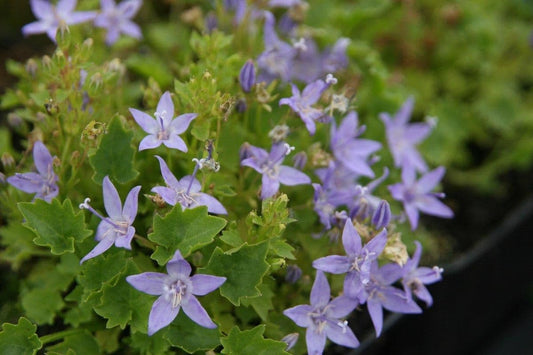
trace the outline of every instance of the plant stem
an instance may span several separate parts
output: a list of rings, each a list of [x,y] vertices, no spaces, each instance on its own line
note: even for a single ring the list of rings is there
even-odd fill
[[[138,242],[140,245],[150,249],[155,250],[156,248],[156,244],[141,236],[137,234],[135,234],[134,237]]]
[[[57,340],[62,339],[70,335],[72,335],[80,333],[84,331],[84,329],[69,329],[71,330],[67,330],[45,335],[39,338],[39,339],[43,345],[49,343],[53,342]]]

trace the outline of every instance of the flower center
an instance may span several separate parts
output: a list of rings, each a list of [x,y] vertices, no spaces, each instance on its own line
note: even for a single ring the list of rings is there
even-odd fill
[[[182,300],[186,293],[187,289],[187,284],[181,280],[178,280],[174,282],[167,286],[168,287],[167,294],[170,299],[173,308],[175,308],[181,305]]]
[[[160,140],[168,140],[170,135],[170,134],[166,129],[165,125],[165,121],[167,113],[164,109],[162,112],[155,112],[154,115],[159,122],[160,126],[160,130],[157,134],[157,139]]]

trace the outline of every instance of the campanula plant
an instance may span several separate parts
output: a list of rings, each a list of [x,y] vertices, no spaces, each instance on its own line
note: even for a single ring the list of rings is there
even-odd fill
[[[24,36],[47,34],[55,50],[22,64],[9,61],[9,69],[20,81],[2,96],[1,107],[9,111],[10,131],[0,127],[2,142],[1,202],[0,257],[20,279],[20,290],[0,334],[0,354],[14,347],[25,353],[204,353],[241,354],[261,351],[277,354],[327,353],[330,342],[356,349],[361,336],[351,328],[352,320],[369,316],[379,337],[386,312],[419,313],[434,302],[430,285],[446,275],[440,267],[427,267],[418,238],[420,213],[446,218],[454,216],[439,185],[444,176],[444,166],[432,169],[419,145],[439,128],[413,120],[414,99],[406,95],[391,101],[387,93],[376,90],[375,95],[384,99],[380,115],[364,109],[369,96],[359,95],[353,82],[362,75],[361,86],[387,87],[375,74],[360,69],[371,61],[361,60],[355,40],[320,30],[320,23],[307,22],[306,13],[316,5],[300,1],[234,1],[183,3],[102,0],[84,2],[31,0],[29,4],[37,20],[23,27]]]

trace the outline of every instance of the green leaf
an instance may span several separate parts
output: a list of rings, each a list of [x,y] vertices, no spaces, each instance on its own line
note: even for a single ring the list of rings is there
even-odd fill
[[[220,344],[219,337],[220,335],[218,329],[209,329],[200,326],[194,322],[181,310],[176,318],[170,325],[162,336],[169,341],[174,346],[176,346],[184,350],[189,353],[193,353],[197,351],[203,350],[205,351],[213,349]]]
[[[265,242],[250,246],[245,244],[239,248],[225,252],[218,247],[214,251],[205,270],[209,274],[226,277],[227,279],[220,289],[220,293],[236,306],[240,305],[241,298],[246,297],[255,297],[261,294],[258,288],[270,265],[265,260],[268,245]]]
[[[125,131],[119,119],[116,116],[110,123],[107,134],[104,135],[96,152],[88,158],[95,172],[92,180],[101,185],[103,178],[107,175],[112,179],[122,184],[130,181],[137,177],[138,173],[133,167],[133,161],[135,150],[131,144],[133,133]]]
[[[42,346],[41,342],[36,334],[37,327],[24,317],[20,317],[17,325],[6,323],[2,324],[2,330],[0,333],[0,354],[7,355],[18,355],[35,354]]]
[[[113,353],[117,351],[120,347],[119,339],[121,331],[122,330],[118,327],[110,329],[96,331],[95,337],[102,352],[109,353]]]
[[[19,268],[22,263],[34,255],[42,254],[43,252],[48,253],[48,250],[39,249],[33,242],[35,235],[31,230],[18,223],[11,223],[6,226],[0,228],[0,244],[4,247],[0,254],[0,259],[4,260],[10,263],[15,270]]]
[[[108,320],[106,326],[108,328],[112,328],[118,326],[123,330],[129,322],[131,326],[132,331],[138,331],[146,333],[149,313],[155,298],[137,290],[130,285],[126,280],[126,276],[140,273],[139,268],[129,259],[126,269],[121,273],[117,283],[114,285],[106,284],[103,288],[103,294],[101,298],[101,304],[94,307],[95,312]]]
[[[92,319],[93,313],[92,307],[88,302],[83,302],[82,298],[84,290],[82,286],[79,285],[74,288],[74,290],[65,297],[65,301],[70,302],[75,302],[71,309],[65,312],[64,318],[64,322],[73,326],[74,327],[78,327],[82,323],[86,322]]]
[[[224,347],[221,353],[224,354],[238,354],[271,355],[290,354],[285,351],[286,345],[284,342],[264,338],[263,335],[265,329],[265,325],[260,325],[250,330],[241,331],[237,326],[233,327],[227,337],[221,338],[221,342]]]
[[[208,120],[203,120],[205,121],[193,122],[191,133],[194,137],[201,141],[206,141],[209,137],[210,125],[210,121]]]
[[[211,243],[216,235],[223,229],[227,221],[221,218],[207,215],[207,207],[203,206],[182,211],[181,206],[177,205],[164,217],[156,215],[154,219],[154,232],[148,235],[148,239],[158,244],[156,250],[150,257],[155,260],[161,265],[166,264],[178,249],[185,258],[192,252]]]
[[[160,58],[153,55],[149,55],[133,54],[127,59],[126,64],[127,68],[134,72],[147,78],[151,77],[157,81],[160,86],[165,87],[169,86],[172,82],[173,75],[172,74],[165,63]]]
[[[88,260],[82,265],[82,272],[78,279],[79,283],[84,287],[86,296],[89,293],[86,291],[95,292],[99,291],[106,285],[115,285],[119,276],[123,273],[127,266],[126,252],[123,250],[117,251],[111,250],[105,254],[99,256]]]
[[[131,334],[129,342],[129,345],[131,348],[139,350],[140,355],[141,354],[158,355],[163,354],[167,354],[167,351],[170,345],[167,340],[163,336],[163,331],[161,331],[156,333],[151,336],[139,332]],[[175,352],[171,353],[175,355]]]
[[[244,244],[244,242],[240,236],[238,231],[234,229],[228,229],[230,230],[225,230],[220,238],[224,242],[232,247],[238,247]]]
[[[19,203],[18,207],[24,216],[26,220],[25,226],[32,230],[37,236],[33,241],[37,245],[50,247],[52,254],[58,255],[74,252],[74,242],[78,243],[82,241],[92,233],[86,229],[83,216],[81,212],[75,214],[71,203],[69,199],[65,200],[62,205],[57,199],[53,199],[51,203],[38,199],[31,203]]]
[[[251,305],[263,321],[267,321],[268,316],[268,312],[273,308],[272,300],[274,293],[269,285],[263,283],[258,287],[261,294],[260,296],[251,298],[246,298],[242,299],[242,303],[245,307]]]
[[[27,316],[38,324],[52,324],[56,313],[62,309],[64,305],[60,292],[58,290],[45,288],[37,288],[31,290],[22,297],[22,306]]]
[[[270,240],[270,248],[274,253],[275,255],[293,260],[297,259],[293,256],[294,247],[293,247],[285,241],[280,238],[278,238]]]
[[[98,344],[91,333],[87,330],[83,330],[83,331],[77,334],[71,335],[65,337],[63,342],[46,348],[48,354],[74,354],[78,355],[93,354],[97,354],[101,353],[100,348]]]

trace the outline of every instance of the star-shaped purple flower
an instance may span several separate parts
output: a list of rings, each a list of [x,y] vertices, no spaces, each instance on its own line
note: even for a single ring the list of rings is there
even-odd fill
[[[41,0],[30,0],[30,5],[33,13],[38,20],[22,27],[22,32],[25,36],[43,33],[46,33],[51,40],[55,43],[56,41],[56,35],[58,28],[62,28],[67,25],[71,25],[93,20],[97,14],[95,11],[74,12],[78,0],[59,0],[56,5],[52,5],[49,1]]]
[[[292,186],[302,184],[308,184],[312,181],[306,174],[292,167],[281,165],[286,155],[288,155],[293,148],[284,142],[281,142],[273,144],[269,154],[263,149],[253,146],[248,147],[250,156],[241,161],[241,165],[250,167],[262,174],[262,181],[261,198],[265,199],[274,195],[279,189],[280,184]]]
[[[347,256],[333,255],[320,258],[313,262],[313,267],[319,270],[335,274],[347,273],[344,283],[344,289],[347,296],[353,299],[358,298],[361,303],[365,302],[359,297],[364,287],[370,280],[370,269],[372,262],[376,260],[383,250],[387,241],[387,231],[384,229],[370,240],[365,246],[362,246],[362,241],[351,220],[347,219],[342,234],[342,240]]]
[[[193,208],[199,206],[207,206],[208,212],[218,214],[227,214],[227,212],[223,205],[215,198],[205,193],[201,192],[201,185],[197,179],[190,175],[186,176],[179,180],[174,176],[163,159],[157,155],[156,157],[160,163],[161,174],[167,186],[156,186],[150,191],[158,193],[168,204],[173,206],[179,203],[183,209]]]
[[[138,196],[141,186],[137,186],[130,190],[128,194],[123,207],[118,192],[107,175],[103,181],[103,191],[104,205],[109,217],[104,217],[101,215],[89,205],[90,199],[88,198],[78,207],[88,210],[101,219],[101,221],[97,228],[95,238],[99,243],[86,255],[81,259],[80,264],[103,253],[110,248],[113,244],[117,247],[131,249],[131,241],[135,233],[135,229],[132,225],[137,213],[138,203]]]
[[[136,14],[142,5],[142,0],[125,0],[117,5],[114,0],[100,0],[101,11],[94,20],[94,24],[98,27],[107,29],[106,44],[111,45],[116,42],[120,35],[122,33],[138,39],[142,37],[142,34],[139,26],[130,20],[136,15]]]
[[[430,192],[441,180],[445,172],[445,167],[438,167],[422,176],[417,182],[416,179],[416,171],[412,168],[404,168],[402,171],[402,177],[403,183],[398,183],[388,187],[393,198],[399,201],[403,202],[404,208],[410,223],[413,231],[417,228],[419,216],[419,211],[427,214],[444,218],[453,218],[453,211],[438,199],[444,197],[444,193],[434,193]]]
[[[427,306],[431,306],[433,302],[432,296],[424,285],[431,284],[441,280],[443,269],[436,266],[432,268],[428,267],[418,267],[422,250],[421,244],[415,240],[416,248],[412,258],[407,261],[403,267],[403,271],[402,284],[406,293],[409,298],[412,298],[413,292],[416,296],[416,297],[425,302]]]
[[[347,321],[341,321],[340,318],[344,318],[356,308],[357,303],[344,296],[338,297],[330,301],[330,286],[325,276],[321,271],[317,271],[316,277],[311,291],[310,300],[311,305],[299,305],[285,310],[283,314],[295,322],[298,326],[307,328],[306,335],[307,350],[309,355],[322,355],[327,338],[336,343],[348,347],[355,348],[359,346],[359,342],[352,331],[348,326]]]
[[[49,202],[58,195],[59,190],[57,184],[58,178],[53,169],[53,158],[44,144],[40,141],[35,141],[33,148],[33,155],[34,163],[37,169],[38,173],[33,172],[23,173],[17,173],[13,176],[7,178],[7,182],[18,189],[28,193],[35,193],[34,198],[42,199]]]
[[[170,324],[177,316],[181,308],[190,319],[201,326],[207,328],[216,328],[216,324],[211,319],[203,307],[195,296],[203,296],[213,291],[218,288],[226,281],[225,277],[202,274],[196,274],[191,277],[191,266],[182,256],[178,249],[172,259],[168,262],[166,267],[168,274],[153,272],[146,272],[139,274],[126,277],[127,282],[140,291],[152,295],[160,296],[154,303],[151,310],[148,321],[148,335],[150,336],[159,330]]]
[[[384,122],[386,131],[387,142],[393,156],[394,162],[396,167],[412,167],[421,172],[426,172],[428,169],[427,165],[415,147],[428,136],[432,129],[431,125],[427,123],[408,123],[414,106],[414,99],[410,96],[393,118],[387,113],[381,113],[379,118]]]
[[[366,305],[378,337],[381,332],[383,324],[383,308],[393,312],[410,314],[415,313],[422,313],[421,309],[413,300],[408,297],[404,291],[390,285],[399,279],[401,275],[401,269],[397,269],[397,264],[391,263],[385,265],[378,269],[378,262],[373,260],[370,270],[371,277],[369,282],[365,285],[364,290]]]
[[[135,120],[145,132],[150,133],[141,142],[139,146],[139,151],[147,149],[155,148],[163,144],[168,147],[187,152],[188,148],[183,140],[179,135],[187,129],[191,121],[198,116],[196,113],[187,113],[174,118],[174,104],[168,91],[163,94],[158,103],[156,112],[154,113],[155,119],[151,116],[143,112],[133,108],[129,109]]]
[[[330,85],[323,80],[319,79],[307,85],[301,93],[300,92],[297,86],[291,83],[293,97],[280,99],[279,105],[289,105],[294,112],[297,113],[305,124],[307,129],[311,135],[314,135],[316,128],[315,122],[319,120],[327,122],[332,118],[322,111],[322,110],[312,107],[320,98],[323,93]]]
[[[364,126],[358,128],[358,118],[356,112],[351,111],[343,120],[337,129],[334,121],[331,126],[331,149],[337,160],[347,168],[357,174],[370,177],[374,177],[374,173],[368,163],[368,156],[381,148],[381,144],[375,141],[366,139],[357,139],[365,130]]]

